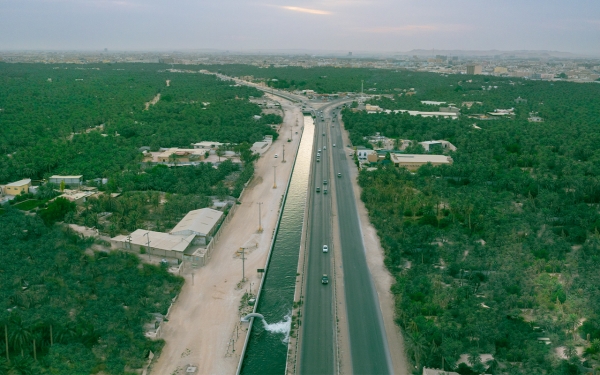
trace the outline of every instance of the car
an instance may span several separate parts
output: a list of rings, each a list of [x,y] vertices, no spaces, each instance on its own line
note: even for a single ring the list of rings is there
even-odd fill
[[[317,153],[317,158],[320,158],[321,154],[320,156],[320,153]]]
[[[327,194],[328,191],[327,188],[324,188],[324,189],[323,193],[326,194]]]
[[[325,185],[327,185],[327,180],[324,180],[323,183]]]
[[[334,142],[333,147],[336,147],[336,144]]]
[[[337,175],[339,179],[342,175],[340,174],[342,173],[339,173]]]
[[[316,160],[318,162],[320,162],[320,158],[318,156]]]
[[[323,136],[325,136],[325,133],[322,133]]]
[[[326,146],[325,147],[324,145],[323,150],[326,150]]]
[[[277,158],[278,158],[278,154],[275,154],[274,157]]]
[[[322,278],[321,279],[321,283],[324,284],[328,284],[329,280],[327,274],[323,274]]]
[[[316,187],[316,192],[319,193],[320,191],[320,187]]]
[[[318,153],[322,152],[321,151],[321,149],[318,149]]]
[[[322,249],[323,253],[327,253],[328,251],[328,245],[323,245]]]

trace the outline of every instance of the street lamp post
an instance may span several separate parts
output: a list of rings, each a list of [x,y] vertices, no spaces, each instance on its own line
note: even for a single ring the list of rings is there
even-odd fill
[[[242,262],[242,282],[246,281],[245,280],[245,248],[241,248],[242,252],[242,258],[241,256]]]
[[[262,202],[258,202],[259,210],[259,223],[258,232],[261,233],[263,232],[263,229],[261,223],[261,207],[263,203]]]

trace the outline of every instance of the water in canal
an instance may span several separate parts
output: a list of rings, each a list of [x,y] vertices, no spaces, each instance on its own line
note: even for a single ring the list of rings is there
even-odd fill
[[[305,209],[314,135],[314,125],[311,117],[307,116],[304,119],[304,129],[280,223],[261,293],[257,311],[265,317],[265,322],[261,323],[255,319],[243,364],[241,373],[245,375],[264,374],[276,374],[283,375],[285,371],[290,324],[290,319],[296,283],[296,277],[303,222]]]

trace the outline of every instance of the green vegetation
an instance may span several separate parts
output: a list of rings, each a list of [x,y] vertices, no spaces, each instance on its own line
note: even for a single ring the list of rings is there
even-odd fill
[[[144,335],[144,325],[154,322],[153,313],[165,314],[172,300],[180,290],[183,280],[168,274],[164,267],[142,265],[135,254],[91,252],[92,242],[55,223],[77,223],[103,231],[112,236],[144,227],[160,231],[168,230],[189,211],[211,205],[211,197],[239,196],[246,183],[253,175],[255,157],[249,149],[252,143],[277,134],[269,125],[283,121],[279,115],[264,115],[257,121],[252,116],[261,114],[261,107],[248,101],[249,96],[260,97],[262,92],[252,88],[240,87],[205,74],[168,72],[165,65],[140,64],[56,65],[0,63],[0,184],[27,177],[38,181],[53,174],[82,174],[85,180],[108,178],[108,184],[94,183],[101,193],[77,205],[64,198],[54,198],[68,186],[41,185],[36,194],[22,194],[0,211],[0,327],[2,348],[8,347],[8,355],[0,355],[0,374],[133,374],[145,364],[150,351],[158,355],[164,344],[162,340],[149,340]],[[160,147],[189,147],[193,143],[207,140],[232,144],[226,150],[236,152],[241,164],[221,159],[225,149],[219,149],[219,166],[208,163],[183,167],[152,166],[142,162],[141,146],[156,152]]]
[[[150,351],[158,352],[164,344],[162,340],[150,340],[144,337],[143,325],[152,320],[152,313],[166,314],[172,298],[178,293],[183,281],[158,267],[141,264],[135,255],[123,253],[95,253],[92,257],[83,251],[92,244],[71,231],[62,231],[59,227],[47,228],[39,219],[24,215],[15,209],[8,209],[0,218],[0,242],[3,246],[0,255],[0,334],[3,351],[5,347],[5,329],[8,336],[10,365],[3,354],[0,363],[0,373],[29,374],[91,374],[101,372],[112,374],[127,374],[143,366]]]
[[[261,91],[220,80],[213,76],[196,73],[173,73],[165,71],[166,65],[140,64],[104,64],[83,66],[34,64],[12,64],[0,63],[0,120],[3,125],[0,130],[0,182],[10,182],[23,177],[40,179],[50,174],[83,174],[85,179],[113,176],[136,165],[141,159],[140,147],[148,146],[153,150],[163,147],[189,147],[191,143],[204,140],[238,143],[260,141],[266,135],[278,136],[267,124],[281,122],[280,116],[268,115],[257,121],[251,117],[261,113],[260,107],[247,100],[249,96],[262,97]],[[157,94],[161,94],[161,100],[145,110],[145,103],[150,102]],[[172,80],[166,87],[166,79]]]
[[[466,94],[466,100],[477,94],[486,108],[516,107],[515,118],[476,123],[483,129],[474,129],[472,119],[448,120],[416,117],[400,114],[373,114],[344,112],[344,122],[356,144],[365,144],[363,137],[379,132],[388,137],[418,140],[446,139],[458,147],[452,166],[437,167],[424,166],[415,174],[402,169],[381,166],[373,172],[360,171],[359,183],[363,188],[362,196],[385,249],[387,266],[397,280],[392,289],[396,299],[397,322],[404,330],[409,355],[416,365],[450,369],[461,353],[492,353],[497,361],[488,372],[575,374],[599,366],[598,345],[589,343],[600,337],[599,277],[596,270],[600,256],[600,153],[595,145],[600,139],[597,131],[600,87],[591,85],[518,81],[515,85],[499,81],[497,90]],[[568,361],[560,362],[553,349],[561,345],[571,348],[578,346],[586,348],[583,367],[576,365],[580,358],[569,349]],[[430,100],[455,100],[455,90],[448,88]],[[536,110],[546,119],[544,123],[527,122],[528,112]],[[514,105],[509,102],[518,96],[528,99],[528,104]],[[540,344],[538,337],[550,337],[551,345]],[[382,100],[377,103],[389,109],[395,102]]]

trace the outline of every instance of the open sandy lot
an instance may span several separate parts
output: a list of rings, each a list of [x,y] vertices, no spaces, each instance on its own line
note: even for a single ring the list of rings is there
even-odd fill
[[[183,374],[188,363],[198,367],[196,374],[235,374],[248,324],[240,324],[239,306],[243,294],[251,288],[254,295],[260,282],[260,277],[256,270],[264,267],[279,211],[282,197],[286,188],[301,134],[302,114],[298,107],[281,98],[271,97],[280,102],[285,112],[284,123],[280,132],[280,137],[257,162],[254,178],[241,197],[241,203],[230,222],[222,229],[222,234],[206,266],[195,270],[186,265],[183,275],[186,281],[176,303],[171,310],[168,322],[163,323],[160,336],[167,342],[160,356],[151,367],[150,373],[157,375]],[[245,275],[248,281],[242,285],[238,285],[242,278],[242,260],[234,255],[242,246],[246,247]],[[262,202],[261,216],[264,232],[257,233],[259,211],[258,202]],[[276,165],[277,188],[273,188],[274,168]],[[282,145],[285,145],[286,164],[282,162]],[[287,142],[291,129],[293,137],[291,142]],[[278,159],[273,156],[279,154]]]

